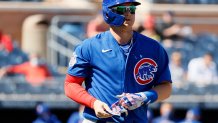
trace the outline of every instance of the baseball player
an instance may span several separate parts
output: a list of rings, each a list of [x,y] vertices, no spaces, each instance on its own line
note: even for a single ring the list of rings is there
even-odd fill
[[[83,114],[85,119],[82,123],[106,123],[110,122],[125,123],[147,123],[147,106],[151,103],[161,101],[169,97],[171,93],[171,78],[168,63],[168,58],[167,54],[161,45],[156,41],[133,31],[132,27],[135,20],[135,15],[136,7],[141,4],[133,0],[103,0],[102,7],[104,20],[110,25],[110,29],[91,38],[84,40],[82,44],[76,48],[72,58],[71,57],[65,82],[65,94],[73,100],[85,106]],[[86,84],[84,89],[82,85],[83,81]]]

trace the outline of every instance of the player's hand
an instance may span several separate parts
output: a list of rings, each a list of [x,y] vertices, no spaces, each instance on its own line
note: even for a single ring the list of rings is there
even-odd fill
[[[121,95],[116,96],[119,98],[120,98],[118,102],[119,102],[120,105],[129,110],[133,110],[141,106],[142,105],[143,105],[147,98],[145,94],[142,92],[138,93],[125,93]]]
[[[119,104],[119,101],[116,102],[111,105],[112,113],[112,115],[116,115],[119,116],[123,113],[125,113],[126,117],[128,115],[128,111],[122,106]]]
[[[107,104],[99,100],[97,100],[94,102],[94,106],[93,106],[95,113],[98,118],[107,118],[112,116],[112,111]]]

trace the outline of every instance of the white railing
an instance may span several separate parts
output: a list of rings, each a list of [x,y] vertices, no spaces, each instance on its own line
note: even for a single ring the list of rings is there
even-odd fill
[[[48,45],[47,54],[47,58],[48,63],[49,63],[56,66],[61,66],[58,63],[58,55],[62,55],[62,56],[67,59],[59,59],[60,60],[64,60],[68,59],[69,60],[73,53],[74,48],[82,42],[81,39],[78,38],[62,30],[61,29],[59,25],[62,23],[75,23],[73,22],[84,24],[84,25],[93,17],[89,16],[56,16],[52,18],[51,25],[49,29],[47,47]],[[59,39],[63,39],[70,47],[66,47],[62,45],[58,42]],[[80,31],[82,30],[77,30]],[[84,33],[85,35],[85,32]]]

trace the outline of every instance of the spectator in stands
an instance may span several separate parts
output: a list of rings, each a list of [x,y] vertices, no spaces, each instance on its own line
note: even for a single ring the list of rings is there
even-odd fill
[[[201,57],[197,58],[195,58],[191,59],[188,65],[188,81],[192,82],[195,86],[200,87],[205,87],[212,84],[216,84],[214,83],[217,82],[217,69],[216,64],[213,60],[213,57],[211,53],[207,53]]]
[[[157,22],[156,27],[157,33],[160,35],[161,39],[162,43],[163,41],[163,46],[167,48],[176,47],[183,47],[184,43],[183,41],[187,38],[189,38],[192,34],[192,28],[190,26],[186,25],[181,25],[176,23],[174,17],[174,13],[171,11],[166,11],[168,12],[164,12],[161,19],[158,21]]]
[[[159,21],[157,23],[156,29],[158,33],[161,37],[162,40],[167,39],[175,40],[178,39],[179,35],[179,32],[181,28],[180,25],[176,24],[174,20],[174,13],[171,11],[166,11],[168,12],[164,12],[162,16],[162,19]]]
[[[0,78],[4,76],[4,75],[8,73],[23,74],[28,82],[33,86],[38,86],[42,84],[45,80],[51,78],[52,76],[49,70],[49,69],[46,64],[41,58],[38,54],[33,53],[29,55],[29,61],[22,63],[23,64],[14,65],[6,67],[0,69]]]
[[[170,64],[169,62],[169,67],[172,72],[171,75],[172,79],[175,83],[173,85],[174,88],[184,88],[185,85],[186,87],[186,73],[184,67],[182,65],[182,54],[178,51],[176,51],[171,54]]]
[[[157,32],[161,37],[162,40],[169,39],[173,41],[177,41],[184,40],[184,38],[191,36],[193,33],[192,28],[188,25],[186,24],[182,25],[175,22],[174,12],[170,11],[166,11],[168,12],[164,12],[162,16],[161,20],[157,21],[157,25],[156,28]]]
[[[36,111],[37,117],[38,115],[37,119],[34,120],[33,123],[61,123],[61,122],[57,117],[56,115],[52,114],[48,106],[44,103],[41,103],[41,102],[37,104],[35,109]]]
[[[20,64],[28,60],[28,55],[22,51],[18,45],[18,43],[14,40],[13,40],[11,36],[7,34],[2,34],[0,31],[0,68],[3,67],[10,65]]]
[[[140,33],[155,40],[160,41],[160,37],[157,33],[155,29],[155,18],[151,15],[147,15],[144,22],[143,26],[144,30]]]
[[[0,50],[4,50],[8,52],[9,53],[13,51],[13,47],[12,38],[9,36],[11,35],[5,34],[4,35],[0,29]]]
[[[200,120],[201,116],[201,112],[199,108],[200,107],[196,107],[192,108],[187,111],[185,119],[179,123],[201,123]]]
[[[152,123],[175,123],[175,120],[173,114],[173,108],[172,104],[168,103],[162,103],[160,109],[160,115],[161,116],[154,118]]]
[[[78,112],[76,112],[72,113],[67,122],[68,123],[82,123],[82,122],[84,118],[82,112],[83,114],[84,107],[85,106],[81,105],[80,104]]]
[[[105,22],[103,18],[102,13],[98,13],[100,14],[97,14],[95,18],[90,21],[87,26],[87,36],[88,38],[94,36],[99,33],[102,32],[103,32],[109,29],[109,27],[107,23]]]

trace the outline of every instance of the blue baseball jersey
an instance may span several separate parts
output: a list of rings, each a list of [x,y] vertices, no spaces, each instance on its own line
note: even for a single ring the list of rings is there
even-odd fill
[[[124,93],[132,93],[143,92],[149,90],[154,86],[164,81],[171,82],[171,77],[169,69],[168,64],[169,63],[167,54],[163,47],[156,41],[152,39],[138,33],[134,31],[133,38],[133,45],[127,58],[124,55],[123,51],[116,40],[112,35],[110,31],[106,31],[86,40],[80,45],[76,48],[73,56],[69,64],[68,70],[68,74],[74,76],[81,77],[85,77],[85,87],[89,94],[102,101],[108,104],[109,106],[118,100],[115,96]],[[84,111],[84,117],[90,120],[96,121],[96,120],[116,122],[122,122],[129,123],[127,122],[147,123],[147,105],[144,105],[134,110],[128,111],[128,116],[114,116],[111,118],[100,119],[96,117],[94,110],[86,107]]]

